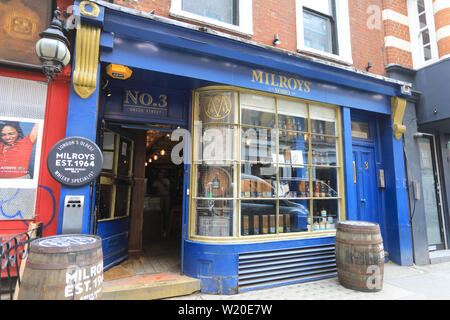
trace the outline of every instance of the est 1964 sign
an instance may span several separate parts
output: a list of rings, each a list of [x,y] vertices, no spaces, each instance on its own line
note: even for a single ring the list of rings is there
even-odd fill
[[[81,137],[68,137],[55,144],[50,151],[47,158],[47,166],[52,177],[63,185],[75,187],[87,185],[92,181],[100,174],[103,164],[103,156],[99,147],[93,142],[88,139]]]

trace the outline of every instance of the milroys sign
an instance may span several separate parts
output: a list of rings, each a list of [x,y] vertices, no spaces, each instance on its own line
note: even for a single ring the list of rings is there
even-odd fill
[[[80,137],[68,137],[55,144],[50,151],[47,158],[47,166],[49,171],[53,178],[62,184],[68,186],[77,187],[87,185],[92,181],[100,174],[103,164],[103,156],[99,147],[93,142],[86,138]]]

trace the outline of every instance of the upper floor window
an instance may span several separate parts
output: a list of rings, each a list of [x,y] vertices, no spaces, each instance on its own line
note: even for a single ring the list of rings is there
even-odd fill
[[[349,24],[348,1],[324,0],[319,1],[309,0],[296,0],[297,22],[297,49],[302,52],[306,52],[349,63],[352,63]]]
[[[170,15],[176,17],[187,19],[220,28],[226,30],[247,35],[253,35],[252,10],[252,0],[172,0],[171,2]]]
[[[433,9],[433,5],[431,0],[414,0],[412,1],[408,1],[408,13],[410,21],[410,30],[413,61],[414,67],[419,68],[435,61],[438,57],[438,52],[435,31]]]
[[[335,45],[336,36],[335,31],[335,18],[334,1],[331,0],[313,3],[308,7],[303,7],[304,46],[326,52],[336,54],[338,54],[338,50]]]

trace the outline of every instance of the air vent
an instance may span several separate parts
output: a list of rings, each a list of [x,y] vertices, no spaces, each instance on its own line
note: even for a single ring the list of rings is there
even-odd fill
[[[267,287],[283,285],[300,282],[304,282],[337,276],[335,253],[335,245],[323,245],[300,248],[272,251],[245,253],[239,255],[239,290],[240,292],[258,289]]]

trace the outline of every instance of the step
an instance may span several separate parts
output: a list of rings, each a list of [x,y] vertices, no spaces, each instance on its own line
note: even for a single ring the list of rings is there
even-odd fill
[[[171,273],[161,273],[159,274],[154,274],[138,275],[104,282],[103,289],[102,300],[149,300],[160,299],[191,294],[200,290],[200,280],[182,275]]]
[[[450,261],[450,250],[439,250],[437,251],[433,251],[429,253],[430,259],[430,263],[432,264],[448,262]]]

